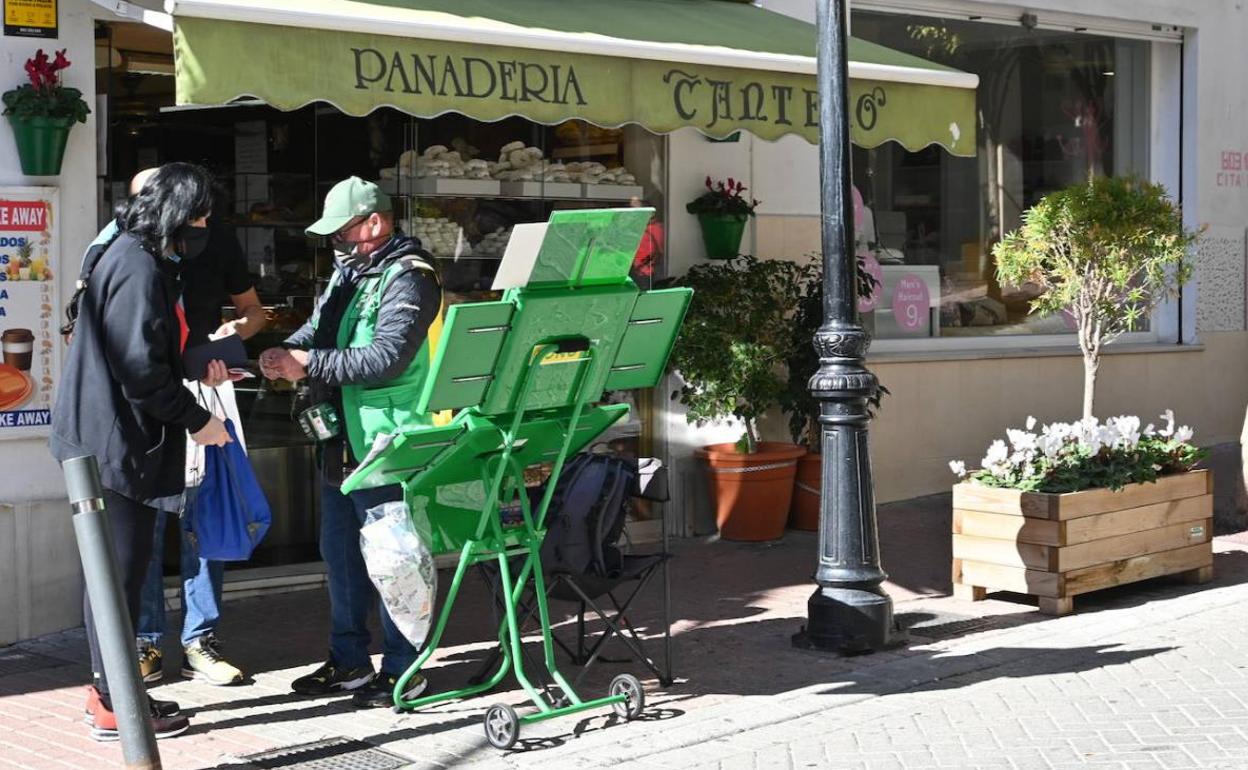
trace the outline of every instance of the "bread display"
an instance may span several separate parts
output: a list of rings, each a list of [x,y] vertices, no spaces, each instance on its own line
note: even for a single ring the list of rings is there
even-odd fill
[[[541,148],[526,145],[520,141],[512,141],[501,146],[497,162],[477,158],[465,159],[459,151],[449,149],[444,145],[433,145],[420,152],[409,150],[401,154],[395,167],[381,170],[380,176],[386,180],[398,177],[421,178],[487,179],[503,181],[533,181],[594,184],[636,185],[636,177],[622,166],[609,168],[602,163],[591,161],[563,162],[546,159]]]
[[[428,217],[416,216],[409,220],[410,234],[419,239],[423,247],[436,257],[454,257],[460,249],[463,236],[461,226],[446,217]]]

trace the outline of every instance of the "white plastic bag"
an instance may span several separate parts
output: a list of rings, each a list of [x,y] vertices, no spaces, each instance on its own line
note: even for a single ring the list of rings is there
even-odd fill
[[[360,532],[362,550],[368,573],[396,627],[418,649],[423,645],[430,627],[437,593],[437,574],[431,549],[432,531],[427,515],[422,508],[409,515],[405,502],[390,502],[369,509]]]

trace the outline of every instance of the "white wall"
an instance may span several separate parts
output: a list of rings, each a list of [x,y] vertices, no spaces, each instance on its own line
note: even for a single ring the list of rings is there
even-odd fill
[[[60,469],[50,456],[44,439],[0,439],[0,520],[0,645],[81,624],[81,577],[71,519]],[[59,237],[62,253],[54,256],[54,270],[63,299],[72,295],[80,254],[97,233],[96,157],[96,116],[90,115],[86,124],[76,125],[71,132],[60,177],[27,177],[22,175],[13,137],[6,123],[0,126],[0,185],[60,187]],[[47,51],[65,48],[72,64],[65,74],[65,84],[80,89],[93,107],[95,90],[93,10],[88,0],[60,0],[58,40],[44,40],[0,36],[0,91],[25,81],[24,63],[40,47]]]
[[[0,185],[60,186],[59,236],[62,254],[54,256],[61,297],[66,300],[72,295],[80,254],[97,233],[96,154],[96,125],[93,113],[86,124],[78,124],[71,131],[62,172],[59,177],[27,177],[22,174],[12,134],[6,123],[0,127]],[[47,50],[66,48],[72,65],[65,73],[65,84],[81,90],[89,105],[94,108],[95,79],[94,58],[94,24],[87,0],[61,0],[59,12],[59,40],[47,40],[0,36],[0,89],[5,90],[25,81],[24,62],[40,48]],[[0,439],[0,468],[6,469],[0,477],[0,502],[13,503],[63,497],[63,482],[59,468],[49,455],[44,439]]]

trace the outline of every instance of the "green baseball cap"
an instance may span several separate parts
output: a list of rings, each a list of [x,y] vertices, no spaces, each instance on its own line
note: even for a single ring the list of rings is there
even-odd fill
[[[304,230],[308,235],[330,236],[354,219],[368,216],[373,213],[393,211],[391,198],[374,183],[364,180],[357,176],[353,176],[334,185],[326,195],[321,218]]]

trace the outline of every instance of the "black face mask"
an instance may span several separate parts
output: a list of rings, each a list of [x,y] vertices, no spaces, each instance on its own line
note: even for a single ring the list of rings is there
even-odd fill
[[[195,227],[188,224],[180,227],[175,233],[175,239],[179,245],[177,251],[179,257],[183,260],[193,260],[203,252],[207,245],[209,238],[209,230],[205,227]]]

